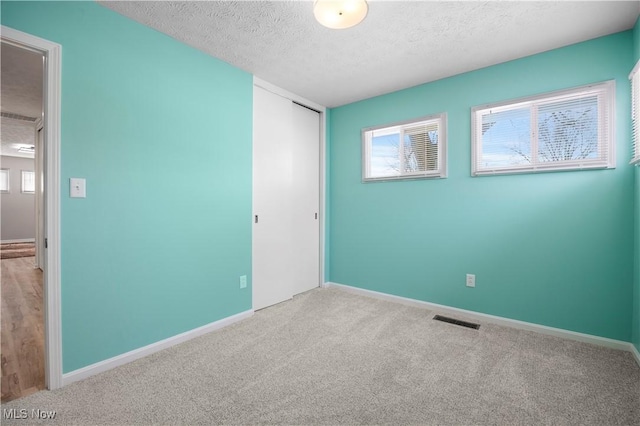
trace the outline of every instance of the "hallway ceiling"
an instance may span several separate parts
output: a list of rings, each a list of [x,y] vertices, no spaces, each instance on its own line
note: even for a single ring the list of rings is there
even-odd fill
[[[258,77],[322,105],[333,107],[568,45],[631,28],[640,12],[640,2],[636,1],[394,1],[379,1],[371,0],[368,15],[360,25],[346,30],[329,30],[315,21],[312,1],[212,1],[202,2],[133,1],[99,2],[104,6],[251,73]]]
[[[33,153],[18,152],[19,146],[25,145],[30,146],[34,145],[35,133],[35,121],[42,116],[43,70],[43,62],[42,55],[34,52],[22,49],[3,42],[0,51],[1,99],[0,108],[3,115],[0,122],[0,155],[33,158]]]

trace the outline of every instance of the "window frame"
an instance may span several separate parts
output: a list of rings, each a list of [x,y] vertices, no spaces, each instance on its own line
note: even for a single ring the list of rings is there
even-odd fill
[[[534,173],[578,170],[601,169],[612,169],[616,167],[615,138],[615,79],[602,82],[515,99],[477,106],[471,108],[471,175],[475,177],[506,174]],[[493,167],[479,167],[480,159],[482,155],[482,115],[488,111],[497,112],[521,109],[526,107],[530,108],[531,126],[531,153],[538,149],[537,115],[539,107],[551,104],[569,96],[581,95],[585,97],[598,95],[598,151],[602,152],[601,145],[606,142],[606,158],[569,160],[553,162],[544,162],[538,161],[530,164]],[[602,92],[602,102],[599,101]]]
[[[7,189],[5,190],[0,189],[0,193],[10,193],[11,184],[10,173],[10,169],[8,168],[0,168],[0,175],[6,175],[6,183]]]
[[[629,77],[631,88],[631,118],[632,122],[631,145],[631,154],[632,156],[630,164],[640,166],[640,59],[636,64],[629,75]]]
[[[380,125],[361,129],[362,171],[362,180],[364,183],[373,182],[424,179],[439,179],[447,177],[447,113],[443,112],[422,117]],[[422,124],[423,123],[427,124],[436,123],[438,127],[438,135],[437,152],[438,154],[436,170],[431,171],[403,173],[397,176],[392,176],[370,177],[371,161],[371,139],[369,135],[373,131],[389,129],[391,134],[395,133],[390,130],[399,127],[401,132],[406,128]],[[398,142],[402,147],[402,139]]]
[[[36,179],[35,175],[35,171],[25,170],[21,170],[21,193],[26,194],[35,194]],[[32,191],[28,190],[25,189],[25,174],[26,174],[29,173],[34,176],[33,177],[33,189]]]

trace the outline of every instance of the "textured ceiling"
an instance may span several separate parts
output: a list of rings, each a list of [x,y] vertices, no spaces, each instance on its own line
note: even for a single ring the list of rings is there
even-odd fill
[[[4,155],[33,158],[33,154],[17,152],[19,145],[34,145],[34,121],[42,116],[43,70],[43,62],[42,55],[34,52],[16,47],[2,42],[0,51],[1,67],[0,73],[1,77],[1,91],[0,108],[2,113],[25,117],[30,117],[33,121],[18,120],[2,117],[0,132],[0,154]]]
[[[640,11],[640,1],[545,1],[541,2],[505,1],[369,1],[369,14],[359,26],[343,30],[330,30],[317,23],[313,16],[313,1],[211,1],[207,2],[125,1],[99,3],[109,8],[251,73],[267,81],[322,105],[333,107],[601,36],[632,28]]]
[[[35,123],[21,120],[16,120],[3,117],[0,120],[1,133],[0,140],[0,154],[10,156],[30,158],[34,158],[34,154],[18,152],[18,148],[23,145],[33,146],[35,139]]]
[[[43,62],[42,55],[4,43],[2,43],[0,51],[1,57],[1,108],[2,112],[15,114],[35,118],[41,117],[42,105],[43,77]]]

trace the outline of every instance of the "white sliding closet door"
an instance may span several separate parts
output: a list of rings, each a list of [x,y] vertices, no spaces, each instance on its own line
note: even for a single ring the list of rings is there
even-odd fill
[[[292,102],[254,85],[253,174],[253,203],[254,219],[252,241],[252,267],[253,309],[257,310],[289,299],[293,296],[291,260],[292,252],[292,180],[292,130],[291,126]]]
[[[319,269],[320,261],[320,229],[319,208],[320,186],[319,180],[320,152],[320,113],[293,103],[293,119],[292,123],[293,135],[293,220],[292,225],[294,229],[293,238],[293,256],[292,260],[293,280],[293,293],[297,294],[318,287],[320,282],[320,273]]]
[[[290,299],[294,295],[320,286],[320,114],[264,89],[254,85],[253,183],[253,208],[254,214],[252,259],[253,267],[253,309],[257,310]]]

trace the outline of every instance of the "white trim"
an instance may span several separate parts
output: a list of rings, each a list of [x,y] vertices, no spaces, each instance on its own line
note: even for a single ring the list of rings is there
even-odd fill
[[[357,294],[375,298],[404,304],[417,307],[432,309],[439,312],[461,314],[472,319],[523,330],[532,331],[547,335],[554,336],[616,349],[628,351],[632,345],[628,342],[561,329],[502,317],[490,315],[468,310],[393,295],[331,282],[326,282],[323,287],[334,287]]]
[[[628,78],[628,79],[632,79],[634,75],[638,72],[640,72],[640,58],[636,63],[629,75]]]
[[[630,349],[629,349],[632,354],[634,357],[639,367],[640,367],[640,353],[633,343],[629,343]]]
[[[62,385],[65,386],[69,384],[109,370],[128,363],[203,335],[228,326],[250,317],[254,314],[253,310],[248,310],[219,320],[194,329],[151,344],[99,362],[68,373],[65,373],[62,378]]]
[[[25,239],[20,239],[2,240],[1,239],[0,244],[21,243],[28,243],[35,242],[35,239],[33,238],[29,238]]]
[[[44,143],[45,135],[43,118],[39,117],[36,122],[34,134],[35,150],[34,154],[35,166],[35,219],[36,217],[35,232],[36,237],[35,258],[36,268],[40,269],[44,271],[45,267],[43,257],[45,252],[44,247],[45,218],[44,203],[44,192],[43,188],[44,178],[44,162],[45,158]]]
[[[43,53],[46,59],[44,116],[46,152],[46,223],[48,246],[46,253],[44,279],[45,325],[45,378],[47,388],[53,390],[62,386],[62,358],[60,272],[60,134],[61,88],[61,65],[62,45],[4,26],[1,26],[0,34],[3,41]]]
[[[326,112],[326,107],[309,100],[286,90],[279,87],[273,84],[254,76],[253,79],[253,84],[266,90],[273,93],[290,100],[304,105],[308,107],[316,110],[324,116]]]
[[[319,194],[319,208],[320,232],[319,241],[320,245],[319,250],[320,257],[319,262],[319,287],[325,282],[325,251],[326,243],[325,239],[326,235],[326,216],[329,214],[326,211],[326,144],[326,127],[327,115],[326,108],[322,107],[320,111],[320,163],[319,167],[320,175],[319,179],[320,183]]]

